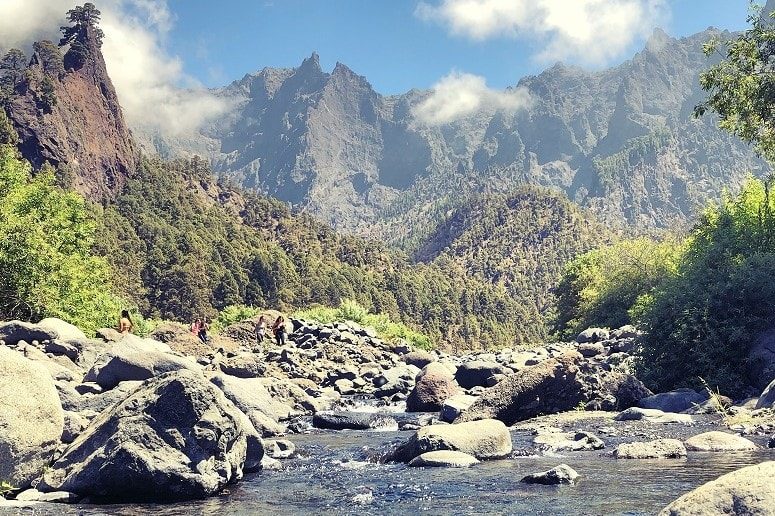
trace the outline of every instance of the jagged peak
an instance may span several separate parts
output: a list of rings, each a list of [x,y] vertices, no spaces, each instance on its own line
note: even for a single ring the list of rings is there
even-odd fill
[[[312,70],[319,73],[322,73],[322,69],[320,65],[320,61],[319,56],[317,52],[313,52],[310,57],[304,59],[298,70]]]

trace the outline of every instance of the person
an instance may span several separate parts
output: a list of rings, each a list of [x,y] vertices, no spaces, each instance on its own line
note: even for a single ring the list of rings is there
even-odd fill
[[[266,325],[267,327],[265,316],[261,315],[255,327],[255,332],[258,346],[262,344],[265,337],[266,331]]]
[[[129,312],[126,310],[122,310],[118,326],[119,333],[124,334],[128,334],[132,331],[133,325]]]
[[[202,322],[200,318],[196,318],[194,322],[192,323],[191,328],[191,333],[195,335],[196,336],[198,336],[202,325]]]
[[[206,344],[208,340],[208,337],[207,332],[209,328],[208,323],[207,325],[206,320],[201,320],[198,332],[198,336],[201,341]]]
[[[281,346],[285,345],[286,334],[286,330],[285,323],[283,316],[278,316],[278,317],[272,327],[276,340],[277,344]]]

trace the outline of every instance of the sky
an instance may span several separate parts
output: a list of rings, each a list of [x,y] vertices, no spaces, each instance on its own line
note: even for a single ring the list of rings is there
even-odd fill
[[[595,70],[621,63],[640,50],[656,26],[677,37],[694,34],[710,26],[737,31],[746,27],[749,0],[106,0],[92,0],[102,12],[103,54],[129,124],[176,136],[193,133],[204,123],[228,111],[233,100],[220,98],[206,89],[227,84],[264,67],[295,67],[316,51],[325,70],[330,71],[338,60],[365,77],[382,94],[404,93],[412,88],[429,89],[432,95],[415,112],[419,124],[443,124],[483,109],[518,110],[531,101],[528,92],[513,88],[524,75],[536,74],[559,61]],[[80,0],[0,0],[0,49],[14,47],[29,48],[33,41],[46,38],[56,41],[67,10]]]

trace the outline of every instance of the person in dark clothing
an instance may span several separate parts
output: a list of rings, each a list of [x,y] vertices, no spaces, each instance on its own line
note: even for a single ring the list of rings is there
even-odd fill
[[[285,345],[286,337],[286,332],[285,321],[283,317],[279,316],[276,320],[272,327],[273,333],[274,333],[277,344],[281,346]]]

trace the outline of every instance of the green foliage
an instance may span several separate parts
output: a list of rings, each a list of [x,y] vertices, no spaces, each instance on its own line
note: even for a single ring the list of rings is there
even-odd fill
[[[245,305],[229,305],[220,311],[210,326],[210,330],[215,333],[219,333],[226,327],[233,324],[251,319],[260,315],[261,311],[259,308]]]
[[[34,54],[34,58],[40,65],[46,75],[55,78],[61,78],[65,73],[62,54],[58,46],[47,40],[33,43]]]
[[[7,481],[3,480],[0,480],[0,498],[3,498],[17,490],[18,489]]]
[[[708,210],[693,232],[675,274],[651,295],[640,299],[632,311],[647,332],[639,367],[644,380],[660,390],[695,382],[698,377],[706,378],[708,384],[731,394],[741,394],[748,383],[745,373],[747,352],[757,336],[763,331],[775,326],[775,306],[772,302],[775,290],[775,200],[769,191],[772,183],[750,178],[737,198],[726,197],[721,204]]]
[[[44,76],[41,82],[41,94],[40,99],[45,112],[50,112],[57,103],[57,99],[53,81],[48,76]]]
[[[463,267],[443,257],[432,264],[412,265],[407,257],[389,250],[382,244],[342,235],[306,216],[292,214],[284,203],[231,189],[212,183],[210,171],[201,159],[166,162],[146,159],[114,203],[102,208],[96,207],[96,218],[101,221],[94,252],[109,259],[122,281],[117,286],[121,294],[133,300],[149,317],[184,320],[200,317],[212,318],[229,305],[251,305],[290,311],[296,308],[315,305],[336,306],[344,299],[353,299],[373,313],[382,313],[453,348],[493,347],[520,344],[524,340],[519,330],[524,323],[520,307],[502,287],[468,275]]]
[[[41,173],[31,178],[29,165],[19,159],[11,146],[3,145],[0,149],[0,319],[12,319],[35,320],[49,316],[59,317],[80,327],[88,333],[102,326],[112,326],[122,306],[122,302],[110,293],[111,273],[106,261],[89,253],[96,225],[89,216],[83,199],[76,194],[64,192],[55,186],[51,173]]]
[[[8,145],[15,146],[18,142],[18,135],[11,121],[7,115],[4,108],[0,104],[0,145]]]
[[[336,308],[318,306],[298,311],[293,314],[293,318],[316,321],[325,324],[336,322],[351,322],[374,329],[382,339],[395,343],[405,341],[415,348],[427,350],[433,349],[435,345],[431,338],[410,328],[404,324],[393,322],[387,314],[372,314],[356,301],[351,299],[346,299]]]
[[[59,44],[61,46],[73,43],[77,41],[83,43],[89,30],[92,31],[98,44],[101,45],[105,33],[98,27],[102,13],[97,9],[93,3],[88,2],[81,6],[77,6],[67,12],[67,20],[74,25],[61,27],[60,29],[63,34]]]
[[[570,338],[590,326],[617,328],[631,322],[629,311],[641,296],[649,295],[674,273],[681,255],[681,246],[673,240],[657,242],[644,238],[633,240],[626,240],[588,252],[572,261],[566,268],[557,289],[558,311],[553,327],[563,338]]]
[[[775,159],[775,119],[772,108],[775,96],[775,24],[770,16],[763,16],[755,9],[749,18],[750,28],[730,39],[709,41],[703,49],[708,56],[719,54],[724,58],[700,76],[701,87],[708,92],[708,98],[695,108],[695,114],[700,117],[709,110],[716,112],[720,116],[719,126],[749,143],[754,144],[759,152],[769,160]]]
[[[6,104],[12,96],[16,87],[24,78],[24,73],[27,63],[25,54],[21,50],[13,48],[7,52],[0,62],[0,105]]]

